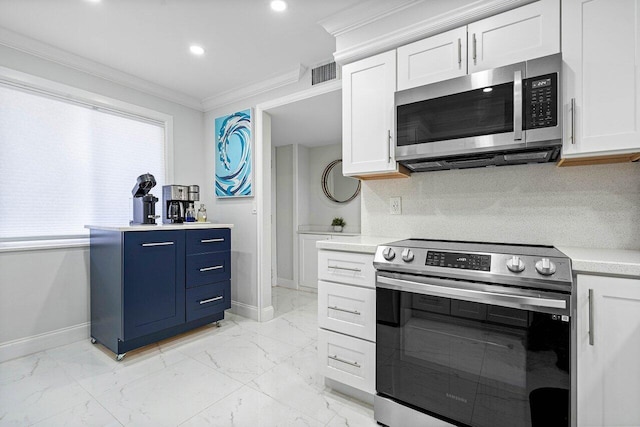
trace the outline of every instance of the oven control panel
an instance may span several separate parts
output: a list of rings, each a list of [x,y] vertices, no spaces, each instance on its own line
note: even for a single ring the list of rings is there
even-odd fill
[[[487,245],[492,249],[509,249],[502,252],[486,250],[480,245],[465,242],[463,246],[478,246],[478,250],[449,250],[445,248],[419,247],[422,241],[417,240],[418,245],[395,244],[378,246],[374,259],[374,267],[378,270],[402,274],[420,275],[513,285],[543,289],[554,289],[564,291],[570,288],[573,282],[570,258],[556,256],[563,255],[552,248],[542,247],[535,247],[500,245]],[[453,246],[452,242],[445,241],[439,244],[445,246]]]
[[[459,253],[454,252],[434,251],[428,251],[425,265],[430,266],[452,268],[486,271],[490,271],[491,267],[491,255]]]

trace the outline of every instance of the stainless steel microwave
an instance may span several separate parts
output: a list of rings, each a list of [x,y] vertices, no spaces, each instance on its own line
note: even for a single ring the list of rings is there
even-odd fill
[[[396,160],[414,172],[556,161],[560,153],[562,143],[561,54],[556,54],[402,91],[395,93]]]

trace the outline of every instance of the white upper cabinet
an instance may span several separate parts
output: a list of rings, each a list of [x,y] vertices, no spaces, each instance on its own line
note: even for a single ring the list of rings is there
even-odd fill
[[[560,9],[558,0],[541,0],[467,25],[468,39],[469,73],[490,69],[560,52]]]
[[[640,280],[597,276],[577,275],[577,425],[583,427],[640,426]]]
[[[398,74],[397,79],[398,91],[452,78],[467,74],[467,30],[465,26],[397,48],[398,64]]]
[[[640,0],[563,0],[562,5],[562,45],[564,65],[564,134],[563,158],[594,156],[616,156],[640,151]]]
[[[394,94],[396,87],[396,53],[394,49],[344,66],[342,70],[343,88],[343,174],[349,176],[377,175],[382,174],[397,173],[398,169],[395,159],[393,138],[395,132],[393,128]]]
[[[452,78],[479,71],[490,69],[560,52],[560,10],[558,0],[541,0],[467,25],[398,48],[398,75],[397,79],[398,91]]]

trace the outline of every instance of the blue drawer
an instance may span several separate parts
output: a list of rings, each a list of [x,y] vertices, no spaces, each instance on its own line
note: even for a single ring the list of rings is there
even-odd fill
[[[187,322],[221,312],[231,307],[230,285],[230,281],[216,283],[186,290],[186,320]]]
[[[204,229],[202,230],[187,230],[186,235],[186,254],[188,255],[212,252],[229,251],[231,247],[230,229]]]
[[[186,288],[190,288],[230,279],[231,275],[231,268],[230,251],[225,252],[207,253],[195,255],[190,255],[186,257]]]

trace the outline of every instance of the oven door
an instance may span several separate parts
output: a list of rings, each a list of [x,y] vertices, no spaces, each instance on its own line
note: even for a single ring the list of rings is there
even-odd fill
[[[516,292],[500,286],[382,272],[377,275],[376,388],[378,395],[429,415],[457,425],[494,427],[569,426],[571,398],[570,309],[570,294],[521,290]]]

